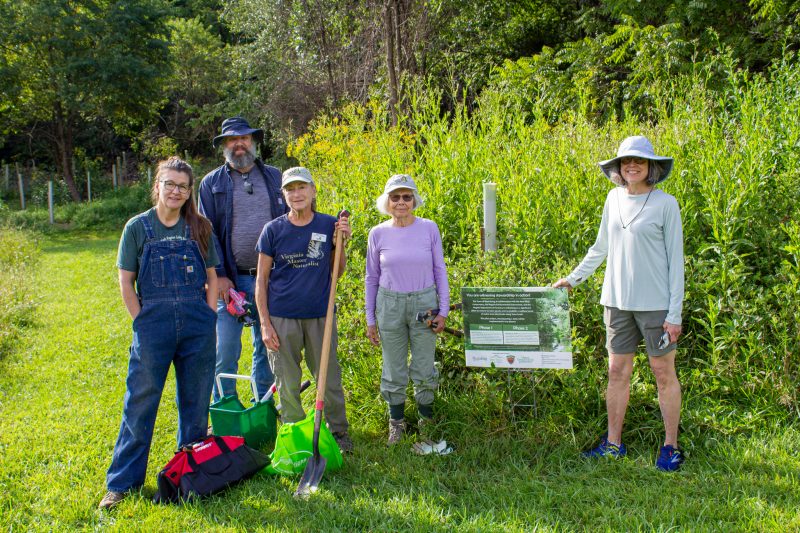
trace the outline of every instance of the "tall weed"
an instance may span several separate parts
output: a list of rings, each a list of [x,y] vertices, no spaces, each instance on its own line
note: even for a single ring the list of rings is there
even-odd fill
[[[38,261],[39,251],[38,244],[33,234],[8,226],[0,226],[0,360],[8,352],[23,328],[33,322],[36,305],[35,289],[32,285],[32,271]]]
[[[495,93],[485,92],[480,108],[470,115],[463,107],[442,118],[436,97],[420,93],[398,127],[391,128],[382,108],[352,106],[336,117],[321,117],[288,148],[289,155],[312,169],[319,183],[321,207],[331,212],[344,205],[353,212],[352,275],[343,285],[346,321],[341,321],[342,339],[360,339],[344,350],[345,366],[371,369],[371,375],[356,379],[351,392],[377,404],[363,414],[376,416],[383,411],[376,394],[380,366],[379,353],[363,341],[363,260],[368,229],[382,220],[373,204],[391,173],[409,173],[417,179],[425,204],[416,212],[439,223],[449,264],[452,299],[458,302],[460,286],[546,285],[569,272],[594,241],[605,195],[612,186],[595,164],[613,154],[622,138],[635,134],[648,135],[659,153],[675,156],[675,169],[662,188],[679,199],[684,223],[686,263],[685,335],[679,351],[679,371],[685,394],[683,431],[696,438],[712,430],[726,434],[797,418],[797,287],[797,220],[800,131],[795,117],[800,116],[800,68],[791,56],[775,66],[767,77],[748,77],[732,69],[724,92],[709,91],[700,73],[680,78],[668,87],[658,87],[658,100],[671,102],[655,109],[653,123],[633,119],[596,125],[579,113],[565,112],[555,124],[545,115]],[[599,298],[601,271],[571,295],[575,371],[536,373],[547,423],[555,432],[574,425],[596,429],[604,425],[605,350]],[[450,416],[478,418],[485,428],[504,421],[502,375],[464,369],[461,345],[449,338],[439,344],[444,381],[443,401]],[[653,380],[645,360],[639,360],[634,373],[629,427],[641,429],[642,438],[656,440],[661,430]],[[483,182],[497,182],[500,252],[480,254]],[[484,406],[464,413],[464,404]]]

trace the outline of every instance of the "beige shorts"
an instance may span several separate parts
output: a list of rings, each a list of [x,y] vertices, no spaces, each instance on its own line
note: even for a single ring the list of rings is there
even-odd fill
[[[643,338],[648,356],[656,357],[665,355],[676,349],[678,343],[671,343],[662,349],[658,348],[660,339],[664,332],[663,327],[668,311],[664,310],[650,311],[626,311],[613,307],[605,306],[604,319],[607,334],[606,348],[610,353],[619,354],[634,354]]]

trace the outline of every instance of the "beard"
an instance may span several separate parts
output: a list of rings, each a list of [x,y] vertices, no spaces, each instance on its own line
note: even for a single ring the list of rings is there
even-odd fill
[[[242,169],[250,167],[254,162],[256,158],[256,149],[254,145],[251,145],[244,154],[238,156],[234,155],[233,150],[226,147],[223,148],[223,153],[226,160],[234,169]]]

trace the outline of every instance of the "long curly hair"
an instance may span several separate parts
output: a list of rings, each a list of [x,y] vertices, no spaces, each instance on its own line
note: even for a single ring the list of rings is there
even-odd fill
[[[181,215],[190,228],[192,239],[196,241],[203,256],[207,257],[212,227],[210,221],[200,214],[197,209],[193,192],[194,178],[193,170],[190,164],[175,155],[165,160],[159,161],[151,192],[151,198],[153,205],[157,205],[159,194],[159,185],[163,176],[169,171],[174,171],[186,174],[189,178],[190,196],[181,208]]]

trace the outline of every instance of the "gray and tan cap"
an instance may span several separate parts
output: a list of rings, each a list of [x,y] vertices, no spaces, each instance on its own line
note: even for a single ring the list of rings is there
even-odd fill
[[[388,194],[395,190],[404,188],[417,191],[417,187],[412,177],[406,174],[397,174],[390,177],[385,186],[384,190],[384,194]]]
[[[289,184],[295,182],[302,182],[315,185],[310,172],[306,167],[292,167],[283,172],[281,186],[283,188]]]
[[[659,162],[662,169],[662,174],[657,183],[665,180],[672,170],[674,161],[672,157],[663,156],[659,156],[655,154],[653,146],[647,138],[643,136],[631,136],[623,140],[619,147],[616,157],[608,160],[599,162],[598,164],[605,175],[611,180],[611,171],[619,171],[619,159],[626,157],[637,157]]]

